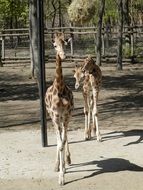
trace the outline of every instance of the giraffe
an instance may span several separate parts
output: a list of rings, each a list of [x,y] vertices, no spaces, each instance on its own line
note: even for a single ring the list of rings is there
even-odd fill
[[[59,172],[59,183],[60,185],[64,185],[64,181],[65,181],[64,177],[65,169],[65,156],[67,164],[71,164],[70,152],[69,149],[67,135],[67,131],[69,122],[73,108],[74,105],[73,100],[73,96],[72,92],[66,84],[65,84],[62,72],[62,63],[61,65],[62,60],[66,57],[64,50],[64,46],[65,42],[63,33],[56,33],[54,37],[54,42],[53,42],[56,52],[56,61],[55,78],[52,85],[47,89],[45,97],[46,109],[50,116],[52,120],[52,122],[56,132],[57,142],[57,154],[56,158],[55,171]]]
[[[77,89],[79,88],[81,79],[83,78],[83,92],[82,90],[84,101],[84,108],[85,120],[85,124],[84,139],[87,140],[91,138],[91,127],[90,122],[91,112],[92,114],[92,119],[93,125],[92,129],[95,136],[96,134],[97,140],[97,141],[101,141],[101,137],[98,125],[98,114],[97,105],[100,87],[101,87],[102,79],[102,74],[101,70],[98,65],[96,65],[93,59],[89,56],[88,56],[80,66],[76,65],[74,69],[74,77],[76,81],[75,84],[75,89]],[[92,91],[92,94],[90,95],[91,92],[89,91]]]

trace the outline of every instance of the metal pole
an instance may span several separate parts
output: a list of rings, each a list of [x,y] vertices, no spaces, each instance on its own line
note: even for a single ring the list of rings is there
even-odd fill
[[[43,17],[44,19],[43,10],[43,0],[37,0],[37,19],[38,37],[38,57],[39,65],[38,63],[39,69],[39,75],[38,79],[39,87],[40,105],[41,119],[41,127],[42,143],[43,147],[46,147],[47,145],[47,130],[46,115],[45,102],[44,100],[46,87],[45,82],[45,58],[44,36],[44,24]]]

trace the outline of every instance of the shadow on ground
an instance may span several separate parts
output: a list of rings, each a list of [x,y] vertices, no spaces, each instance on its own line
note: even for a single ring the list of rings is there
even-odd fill
[[[125,171],[142,172],[143,172],[143,167],[137,165],[125,159],[117,158],[109,158],[111,159],[107,159],[98,161],[92,161],[84,163],[76,164],[72,165],[67,172],[68,173],[84,172],[85,171],[93,172],[92,174],[84,176],[84,177],[71,181],[67,182],[66,184],[81,180],[93,177],[97,175],[103,174],[106,173],[111,173]],[[83,170],[78,170],[77,168],[87,166],[89,165],[93,165],[93,168],[98,167],[97,169]],[[76,168],[76,172],[71,170],[75,168]]]
[[[115,131],[108,133],[105,134],[107,135],[103,137],[102,141],[104,141],[116,139],[120,138],[127,137],[137,136],[138,138],[136,141],[130,142],[124,145],[125,146],[127,146],[137,144],[142,143],[143,139],[143,130],[137,129],[132,129],[134,130],[122,131]]]
[[[99,109],[99,117],[103,122],[107,119],[111,120],[114,117],[120,114],[126,116],[126,114],[133,114],[134,118],[136,114],[141,115],[141,111],[143,107],[143,103],[142,99],[143,95],[143,76],[134,71],[135,75],[123,73],[125,75],[119,76],[117,73],[117,76],[103,76],[103,86],[102,88],[107,94],[110,89],[113,93],[105,100],[105,96],[103,103],[101,100],[98,105]],[[36,82],[29,79],[25,72],[21,77],[21,73],[16,71],[9,73],[0,71],[0,102],[4,103],[5,102],[10,100],[13,101],[20,100],[19,104],[23,105],[23,101],[35,101],[39,99],[38,87]],[[77,98],[79,107],[76,106],[76,101],[75,104],[74,119],[74,123],[78,127],[78,123],[84,120],[83,107],[83,100]],[[65,75],[65,81],[72,90],[74,93],[75,91],[74,86],[75,80],[72,75]],[[10,126],[23,124],[27,123],[30,124],[30,119],[26,120],[22,120],[17,124],[15,121],[14,124],[10,123]],[[47,87],[52,84],[51,77],[49,81],[48,79],[46,85]],[[32,109],[32,105],[28,107],[28,115]],[[77,94],[76,95],[80,94],[82,89],[81,90],[81,86]],[[37,122],[37,120],[32,119],[31,123]],[[120,94],[116,93],[116,90],[120,90]],[[13,112],[13,114],[17,115],[17,112]],[[129,93],[124,93],[124,90],[128,92]],[[54,69],[50,72],[54,73]],[[26,107],[24,107],[26,113]],[[7,126],[6,122],[4,126]],[[4,106],[6,105],[8,104],[4,104]],[[110,74],[113,75],[113,73]]]

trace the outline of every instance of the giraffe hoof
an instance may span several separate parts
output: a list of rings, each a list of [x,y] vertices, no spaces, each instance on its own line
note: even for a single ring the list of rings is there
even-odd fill
[[[66,158],[66,162],[69,166],[71,164],[71,160],[70,156],[67,156]]]
[[[97,137],[97,141],[100,142],[102,142],[102,138],[101,137]]]
[[[57,172],[59,172],[59,168],[57,168],[55,167],[54,171]]]
[[[89,140],[89,137],[85,137],[84,140],[87,141]]]
[[[85,141],[87,141],[91,139],[91,135],[86,135],[84,138]]]
[[[63,186],[65,184],[64,179],[64,173],[60,173],[59,176],[59,185]]]
[[[55,172],[59,172],[59,163],[56,163],[54,170]]]

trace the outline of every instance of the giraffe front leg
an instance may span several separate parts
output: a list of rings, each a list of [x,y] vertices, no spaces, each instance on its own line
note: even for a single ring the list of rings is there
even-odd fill
[[[68,143],[68,140],[67,140],[65,145],[66,151],[65,149],[66,153],[66,162],[69,166],[71,163],[71,157]]]
[[[64,161],[65,157],[65,147],[61,144],[63,144],[62,141],[62,137],[60,129],[59,131],[58,129],[56,135],[57,133],[57,159],[55,168],[57,172],[58,170],[59,172],[59,180],[58,180],[60,185],[64,185],[64,181],[65,165],[65,159]]]
[[[71,163],[71,161],[69,148],[67,134],[67,130],[69,122],[70,116],[71,115],[65,114],[64,118],[62,119],[64,120],[63,125],[63,129],[62,138],[63,144],[65,147],[65,154],[66,162],[69,166]]]
[[[93,110],[92,114],[93,122],[93,129],[96,134],[97,140],[99,142],[102,140],[101,137],[99,129],[98,120],[98,114],[97,105],[98,95],[98,91],[94,91],[93,89]]]
[[[63,118],[62,134],[62,148],[60,150],[60,166],[59,179],[59,183],[60,185],[64,185],[65,181],[64,175],[66,171],[65,168],[65,144],[66,146],[66,160],[68,163],[69,165],[71,162],[69,148],[68,144],[67,135],[67,131],[69,120],[69,116],[67,115],[66,114]]]
[[[54,171],[57,172],[59,171],[60,163],[60,152],[59,152],[61,147],[62,141],[61,136],[61,132],[60,121],[59,116],[53,115],[52,114],[53,118],[52,119],[54,127],[56,132],[57,144],[57,148],[56,161]]]
[[[95,115],[93,111],[92,114],[92,121],[93,123],[92,128],[93,136],[96,136],[96,128]]]
[[[65,155],[64,154],[65,152],[64,147],[61,151],[60,149],[60,165],[59,178],[59,183],[60,185],[64,185],[65,181],[64,175],[65,173],[65,164],[64,159]]]
[[[98,113],[96,108],[94,109],[93,110],[93,120],[94,124],[92,124],[96,127],[95,131],[96,129],[96,135],[98,143],[99,142],[102,140],[101,137],[98,124]]]
[[[90,120],[90,116],[91,112],[90,114],[90,108],[88,107],[84,107],[85,121],[85,125],[84,138],[85,140],[89,140],[91,137],[91,131]]]
[[[84,111],[85,119],[85,125],[84,138],[86,140],[88,140],[88,110],[87,112],[86,107],[84,107]]]
[[[59,154],[59,148],[57,144],[57,150],[56,161],[54,170],[55,172],[59,172],[60,161]]]
[[[83,90],[84,105],[85,124],[85,128],[84,137],[85,140],[89,140],[91,137],[91,133],[90,118],[90,113],[91,115],[90,110],[90,96],[89,87],[85,86],[84,85]]]

